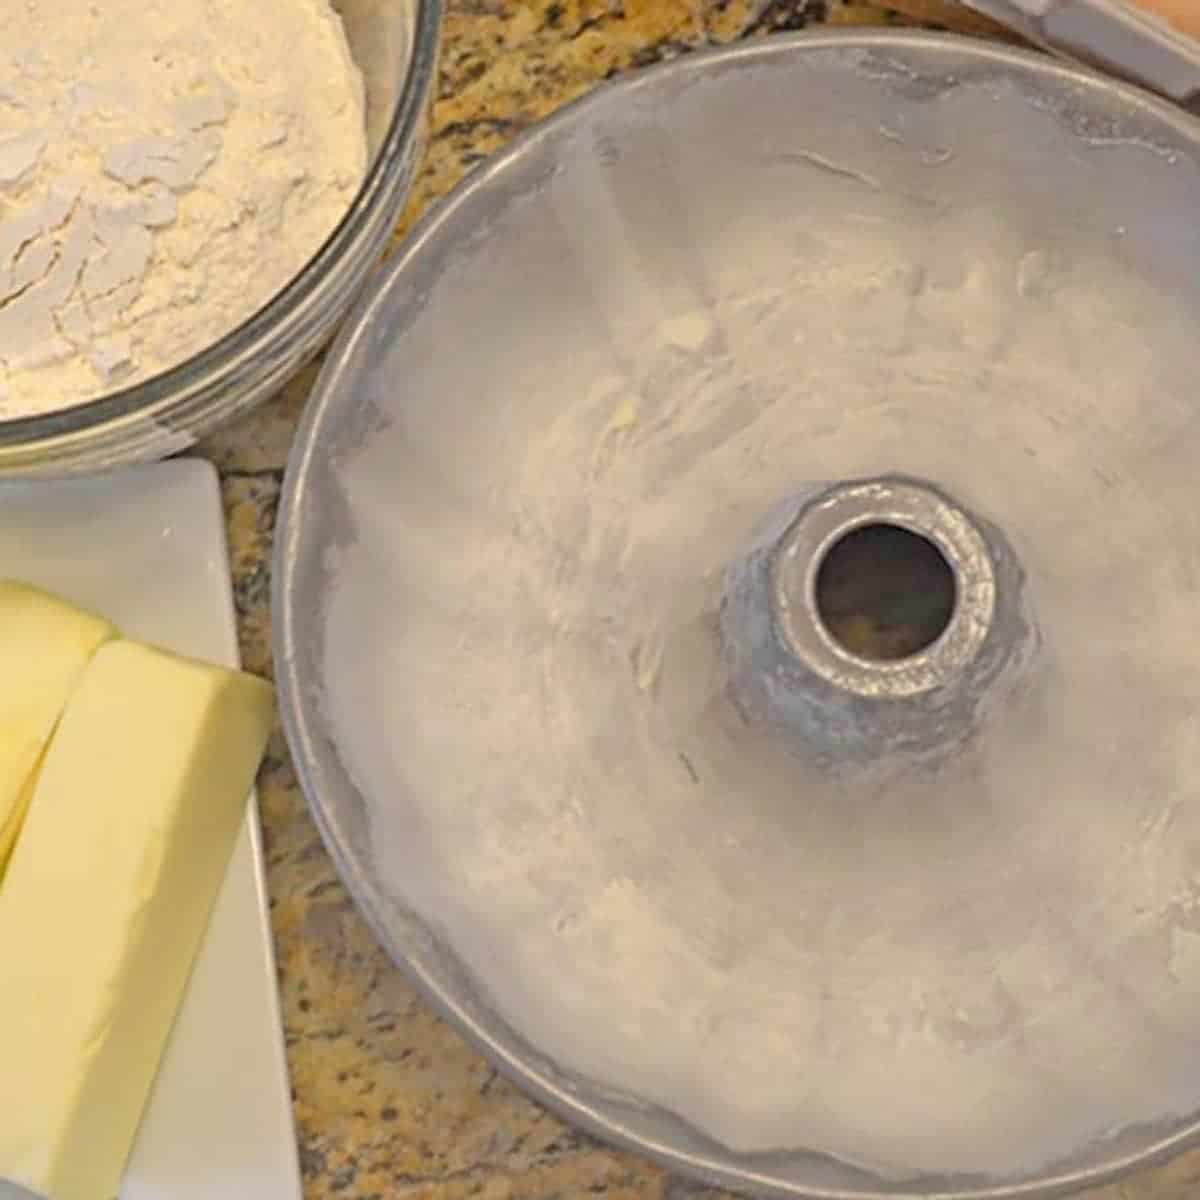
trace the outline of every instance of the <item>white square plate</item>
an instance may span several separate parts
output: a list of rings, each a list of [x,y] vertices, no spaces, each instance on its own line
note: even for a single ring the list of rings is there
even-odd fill
[[[256,811],[252,804],[149,1104],[119,1200],[301,1200],[301,1190]],[[123,470],[109,475],[62,482],[0,482],[0,576],[33,583],[111,618],[127,635],[225,665],[238,666],[238,647],[223,517],[216,471],[205,461],[188,459]],[[27,1193],[0,1182],[0,1200],[23,1198]]]

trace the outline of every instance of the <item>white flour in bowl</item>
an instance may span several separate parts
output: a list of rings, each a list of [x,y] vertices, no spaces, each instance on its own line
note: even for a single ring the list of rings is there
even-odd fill
[[[207,348],[256,312],[300,271],[347,211],[365,170],[367,156],[361,80],[329,0],[27,0],[6,15],[4,45],[0,52],[0,420],[55,411],[152,376]]]

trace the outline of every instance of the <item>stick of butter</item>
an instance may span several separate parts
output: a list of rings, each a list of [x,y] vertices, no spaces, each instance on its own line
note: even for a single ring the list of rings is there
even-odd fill
[[[0,891],[0,1177],[53,1200],[113,1200],[199,947],[227,866],[271,725],[273,693],[269,684],[252,676],[179,658],[160,650],[117,639],[100,648],[84,672],[47,749],[24,827]]]
[[[94,652],[117,633],[110,623],[28,585],[0,580],[0,879],[22,823],[37,765],[66,704]]]

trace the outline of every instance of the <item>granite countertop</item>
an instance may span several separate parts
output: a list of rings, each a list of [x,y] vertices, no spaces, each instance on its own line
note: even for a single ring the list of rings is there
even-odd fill
[[[359,1200],[546,1200],[593,1195],[613,1200],[716,1200],[721,1194],[671,1178],[633,1156],[602,1148],[524,1099],[425,1007],[379,949],[340,884],[307,815],[281,734],[276,731],[264,770],[262,796],[270,890],[302,1166],[308,1200],[347,1196]],[[997,27],[945,0],[894,0],[887,7],[861,0],[449,0],[440,83],[427,159],[400,230],[479,161],[523,128],[612,74],[676,56],[696,47],[812,26],[926,23],[986,35],[998,35]],[[295,424],[314,377],[310,369],[250,421],[211,440],[203,449],[221,468],[234,569],[242,648],[247,668],[269,674],[269,551],[282,474]],[[1088,1200],[1177,1200],[1200,1195],[1200,1153],[1116,1187],[1091,1193]]]

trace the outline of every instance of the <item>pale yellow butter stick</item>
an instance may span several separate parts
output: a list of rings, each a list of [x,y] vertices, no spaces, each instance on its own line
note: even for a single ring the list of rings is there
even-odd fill
[[[27,819],[0,890],[0,1177],[53,1200],[113,1200],[237,835],[271,725],[273,689],[258,678],[179,658],[132,642],[113,641],[100,648],[83,674],[46,753]]]
[[[60,716],[88,663],[99,646],[117,634],[111,623],[26,584],[0,580],[0,879],[20,828],[32,783],[40,758]]]

